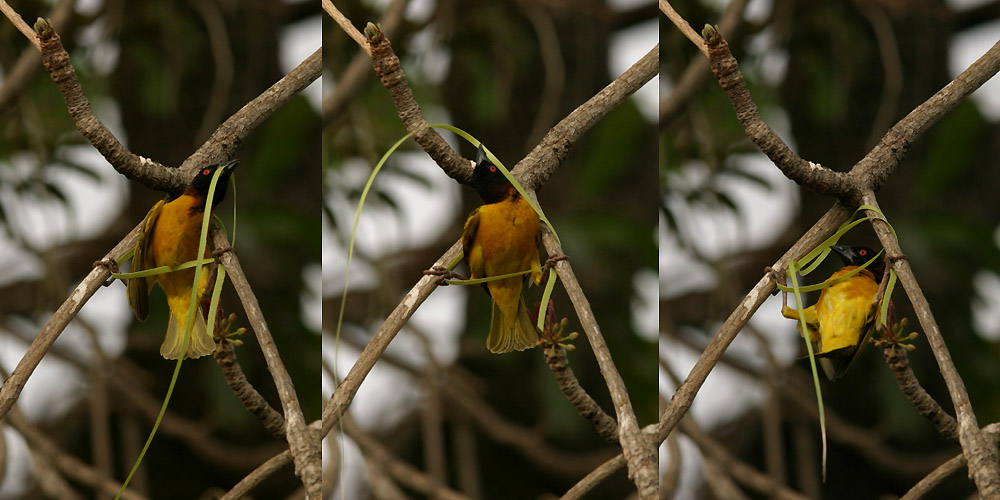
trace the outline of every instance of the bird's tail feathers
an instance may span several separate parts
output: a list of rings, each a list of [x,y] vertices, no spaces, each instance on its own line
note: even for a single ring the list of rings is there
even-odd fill
[[[195,320],[191,330],[191,334],[185,358],[198,358],[213,353],[216,347],[213,335],[208,331],[206,323],[198,307],[195,313]],[[166,359],[177,359],[181,354],[183,343],[183,334],[186,326],[187,318],[179,318],[171,314],[166,335],[159,353]]]
[[[493,301],[492,315],[489,335],[487,339],[487,347],[490,352],[497,353],[507,353],[515,350],[520,351],[533,347],[538,344],[539,340],[536,328],[528,315],[522,298],[518,304],[516,316],[510,317],[502,312],[497,303]]]

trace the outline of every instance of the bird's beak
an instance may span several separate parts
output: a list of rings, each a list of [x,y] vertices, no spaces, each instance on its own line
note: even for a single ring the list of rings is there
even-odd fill
[[[850,246],[840,245],[834,245],[830,247],[832,251],[836,253],[840,257],[843,262],[847,263],[852,261],[853,256],[853,252]]]
[[[239,164],[239,160],[231,160],[220,165],[224,172],[228,174]]]
[[[484,161],[488,161],[488,157],[481,143],[478,147],[475,159],[475,164],[478,165],[484,162]]]

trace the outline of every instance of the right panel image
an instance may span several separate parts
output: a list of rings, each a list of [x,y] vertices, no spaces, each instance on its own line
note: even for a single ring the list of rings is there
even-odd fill
[[[653,2],[396,2],[324,4],[324,207],[323,276],[324,442],[325,498],[348,500],[383,498],[517,499],[657,499],[660,480],[657,455],[658,233],[657,120],[660,12]]]
[[[660,60],[659,413],[659,496],[664,499],[762,498],[996,498],[1000,487],[997,440],[1000,417],[1000,213],[997,208],[1000,89],[994,77],[1000,67],[1000,16],[988,2],[903,3],[883,2],[683,2],[659,1],[662,52]]]

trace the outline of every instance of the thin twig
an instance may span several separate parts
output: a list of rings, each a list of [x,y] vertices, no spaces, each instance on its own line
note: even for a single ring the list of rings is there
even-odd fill
[[[68,111],[80,133],[95,147],[116,170],[129,178],[137,180],[151,188],[174,193],[178,193],[189,183],[192,176],[176,169],[165,168],[162,164],[135,154],[125,148],[94,114],[75,73],[68,54],[54,28],[46,22],[40,21],[36,27],[39,31],[38,37],[41,42],[42,61],[51,78],[63,95]]]
[[[712,457],[720,462],[725,470],[735,479],[743,485],[763,494],[768,498],[790,500],[807,500],[806,496],[788,488],[783,484],[733,456],[724,446],[697,428],[692,419],[688,418],[681,422],[681,430],[697,444],[702,453]]]
[[[851,174],[858,177],[863,188],[856,198],[861,199],[864,190],[877,191],[906,155],[912,143],[941,118],[957,106],[970,94],[979,88],[1000,70],[1000,40],[986,52],[986,53],[950,82],[894,125],[871,151],[851,169]]]
[[[164,436],[174,438],[184,443],[205,462],[222,466],[235,471],[252,467],[275,452],[278,443],[273,443],[274,446],[242,446],[228,443],[212,435],[211,430],[204,422],[198,422],[182,417],[168,408],[162,419],[158,432]],[[148,425],[152,425],[159,413],[162,401],[139,386],[127,374],[126,370],[120,370],[107,379],[116,396],[115,401],[125,402],[128,409],[140,415]]]
[[[372,74],[371,58],[367,50],[356,54],[333,88],[330,96],[324,99],[322,107],[322,120],[324,125],[331,123],[345,111],[360,91],[365,83]],[[408,0],[394,0],[386,10],[379,25],[388,38],[392,38],[401,24]],[[368,49],[367,42],[361,46]],[[324,7],[330,1],[324,0]]]
[[[665,99],[660,100],[659,113],[659,126],[662,131],[694,101],[694,97],[709,75],[709,61],[705,52],[706,57],[693,59]],[[742,12],[748,0],[734,0],[729,3],[719,25],[719,30],[726,39],[731,39],[742,22]]]
[[[898,500],[917,500],[922,498],[934,488],[955,473],[966,466],[966,459],[964,454],[960,454],[947,461],[923,478]],[[995,448],[1000,440],[1000,423],[992,423],[983,428],[984,433],[992,442]]]
[[[257,129],[259,125],[315,81],[322,74],[322,48],[319,48],[288,73],[222,123],[202,146],[183,162],[179,168],[183,172],[193,172],[205,165],[222,162],[233,157],[239,146],[248,135]],[[176,187],[180,189],[185,188],[193,176],[187,177],[183,185]]]
[[[388,38],[380,30],[376,29],[368,43],[371,51],[373,69],[392,99],[400,119],[417,144],[439,165],[446,174],[464,184],[468,184],[471,178],[472,164],[460,156],[441,136],[435,129],[428,127],[429,123],[425,119],[402,70],[400,61],[393,51]]]
[[[883,356],[894,375],[901,391],[914,406],[921,415],[931,421],[942,436],[951,441],[959,442],[956,419],[946,412],[922,387],[909,365],[906,349],[899,346],[887,346],[883,351]]]
[[[657,44],[627,70],[592,97],[575,109],[551,128],[534,149],[514,166],[511,171],[522,185],[529,191],[538,190],[564,161],[573,147],[586,132],[612,111],[618,108],[625,100],[648,82],[658,73],[659,45]],[[468,168],[469,175],[472,169]]]
[[[286,425],[285,433],[295,465],[295,470],[305,486],[308,496],[317,498],[321,495],[322,475],[319,444],[321,439],[306,425],[292,381],[281,359],[256,297],[244,274],[234,250],[222,253],[219,260],[229,274],[230,279],[240,298],[249,321],[256,335],[270,373],[277,388],[278,395],[281,402]],[[216,249],[226,249],[229,244],[221,230],[213,228],[213,244]]]
[[[658,479],[656,447],[650,438],[644,435],[640,428],[623,380],[619,374],[587,299],[576,277],[568,260],[560,260],[554,267],[572,303],[593,351],[615,407],[619,432],[619,440],[629,471],[629,475],[637,487],[640,497],[644,500],[657,498]],[[551,233],[545,232],[543,242],[548,255],[564,255],[560,245]]]
[[[712,72],[729,97],[739,121],[748,137],[782,172],[786,177],[809,188],[818,194],[835,196],[844,199],[854,191],[853,178],[842,172],[837,172],[799,157],[761,118],[757,107],[750,94],[736,60],[731,53],[727,42],[717,30],[706,26],[705,32]]]
[[[234,347],[230,342],[224,341],[214,354],[214,358],[221,369],[227,384],[248,411],[259,419],[266,430],[274,436],[285,440],[285,422],[283,416],[271,407],[267,402],[246,378],[236,359]]]
[[[20,95],[40,68],[41,58],[40,45],[34,32],[31,32],[31,38],[34,48],[27,48],[22,52],[17,61],[6,73],[3,80],[0,84],[0,109],[4,109],[13,102],[16,97]],[[46,17],[50,18],[51,25],[58,31],[65,27],[73,12],[74,0],[61,0],[53,8],[50,14]]]
[[[540,470],[547,470],[566,477],[576,477],[603,462],[612,454],[605,449],[587,453],[576,451],[564,451],[546,445],[542,433],[510,422],[474,393],[468,390],[463,390],[453,384],[442,387],[448,399],[455,402],[468,417],[472,421],[476,424],[483,434],[498,442],[517,449],[534,468]]]
[[[333,4],[331,0],[322,0],[322,7],[324,11],[334,19],[344,32],[350,36],[365,52],[371,55],[371,50],[364,36]]]
[[[292,462],[291,454],[289,450],[284,451],[268,460],[248,474],[224,495],[219,498],[219,500],[237,500],[248,498],[250,492],[262,482]]]
[[[611,476],[626,466],[626,462],[622,453],[618,455],[594,469],[578,482],[559,499],[562,500],[578,500],[583,498],[594,488]],[[651,439],[655,439],[658,428],[657,423],[646,427],[641,431]]]
[[[676,12],[667,0],[659,0],[659,8],[678,29],[707,57],[709,58],[708,49],[704,41],[687,22],[685,19]]]
[[[611,442],[618,442],[618,426],[616,421],[604,412],[596,402],[580,385],[569,365],[565,349],[558,345],[544,349],[545,361],[552,372],[559,387],[567,399],[582,417],[591,422],[602,437]]]
[[[34,31],[29,27],[15,10],[7,4],[6,0],[0,0],[0,10],[21,33],[34,45],[36,49],[41,50],[39,41]]]
[[[667,463],[661,477],[660,488],[660,499],[665,500],[673,498],[679,482],[683,458],[678,440],[678,433],[673,433],[666,439],[667,449]]]
[[[995,445],[991,444],[980,428],[963,380],[955,367],[929,304],[910,267],[890,227],[874,213],[870,213],[875,231],[912,305],[936,360],[954,406],[958,423],[958,436],[969,467],[970,475],[975,483],[982,498],[992,500],[1000,499],[1000,466]],[[868,190],[862,197],[863,203],[879,208],[873,191]],[[995,48],[1000,46],[999,41]]]
[[[63,95],[70,113],[78,130],[108,161],[118,172],[153,189],[179,194],[189,183],[194,171],[206,165],[232,158],[245,137],[267,118],[321,75],[321,49],[319,49],[281,79],[243,107],[218,127],[208,140],[177,169],[169,168],[155,161],[133,154],[119,142],[94,114],[78,81],[68,55],[61,43],[59,36],[49,24],[39,24],[43,61],[45,67]]]

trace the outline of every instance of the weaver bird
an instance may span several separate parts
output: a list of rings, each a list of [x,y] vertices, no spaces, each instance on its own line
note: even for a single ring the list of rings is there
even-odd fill
[[[816,346],[816,354],[828,379],[837,380],[843,376],[869,341],[875,329],[878,306],[883,292],[879,284],[885,269],[882,260],[875,260],[871,265],[843,281],[823,289],[817,302],[803,310],[810,341]],[[844,266],[830,276],[830,280],[844,276],[870,260],[876,253],[869,248],[861,246],[845,246],[837,245],[830,248],[843,261]],[[783,304],[782,315],[791,319],[799,319],[798,311]]]
[[[487,157],[483,148],[479,146],[471,184],[484,203],[471,213],[465,223],[462,236],[463,249],[473,280],[530,270],[530,278],[537,286],[542,278],[538,249],[540,222],[537,214],[497,167]],[[526,311],[521,293],[527,275],[486,282],[483,286],[492,298],[492,315],[487,347],[492,353],[502,353],[534,347],[539,341],[536,329]]]
[[[212,165],[201,169],[183,193],[173,199],[158,201],[147,214],[132,258],[131,271],[135,272],[162,266],[175,267],[186,262],[196,260],[202,222],[211,181],[217,169],[222,169],[213,198],[211,212],[220,204],[226,193],[229,178],[239,161],[234,160],[218,165]],[[177,359],[182,353],[195,273],[195,267],[146,277],[129,279],[127,285],[129,303],[137,318],[143,322],[148,316],[149,294],[157,282],[164,290],[170,311],[170,318],[165,338],[159,352],[165,359]],[[185,358],[196,358],[212,353],[215,348],[214,336],[208,330],[200,308],[200,303],[209,279],[215,268],[214,264],[204,264],[200,275],[196,298],[195,317],[187,345]],[[203,257],[212,257],[207,246]]]

